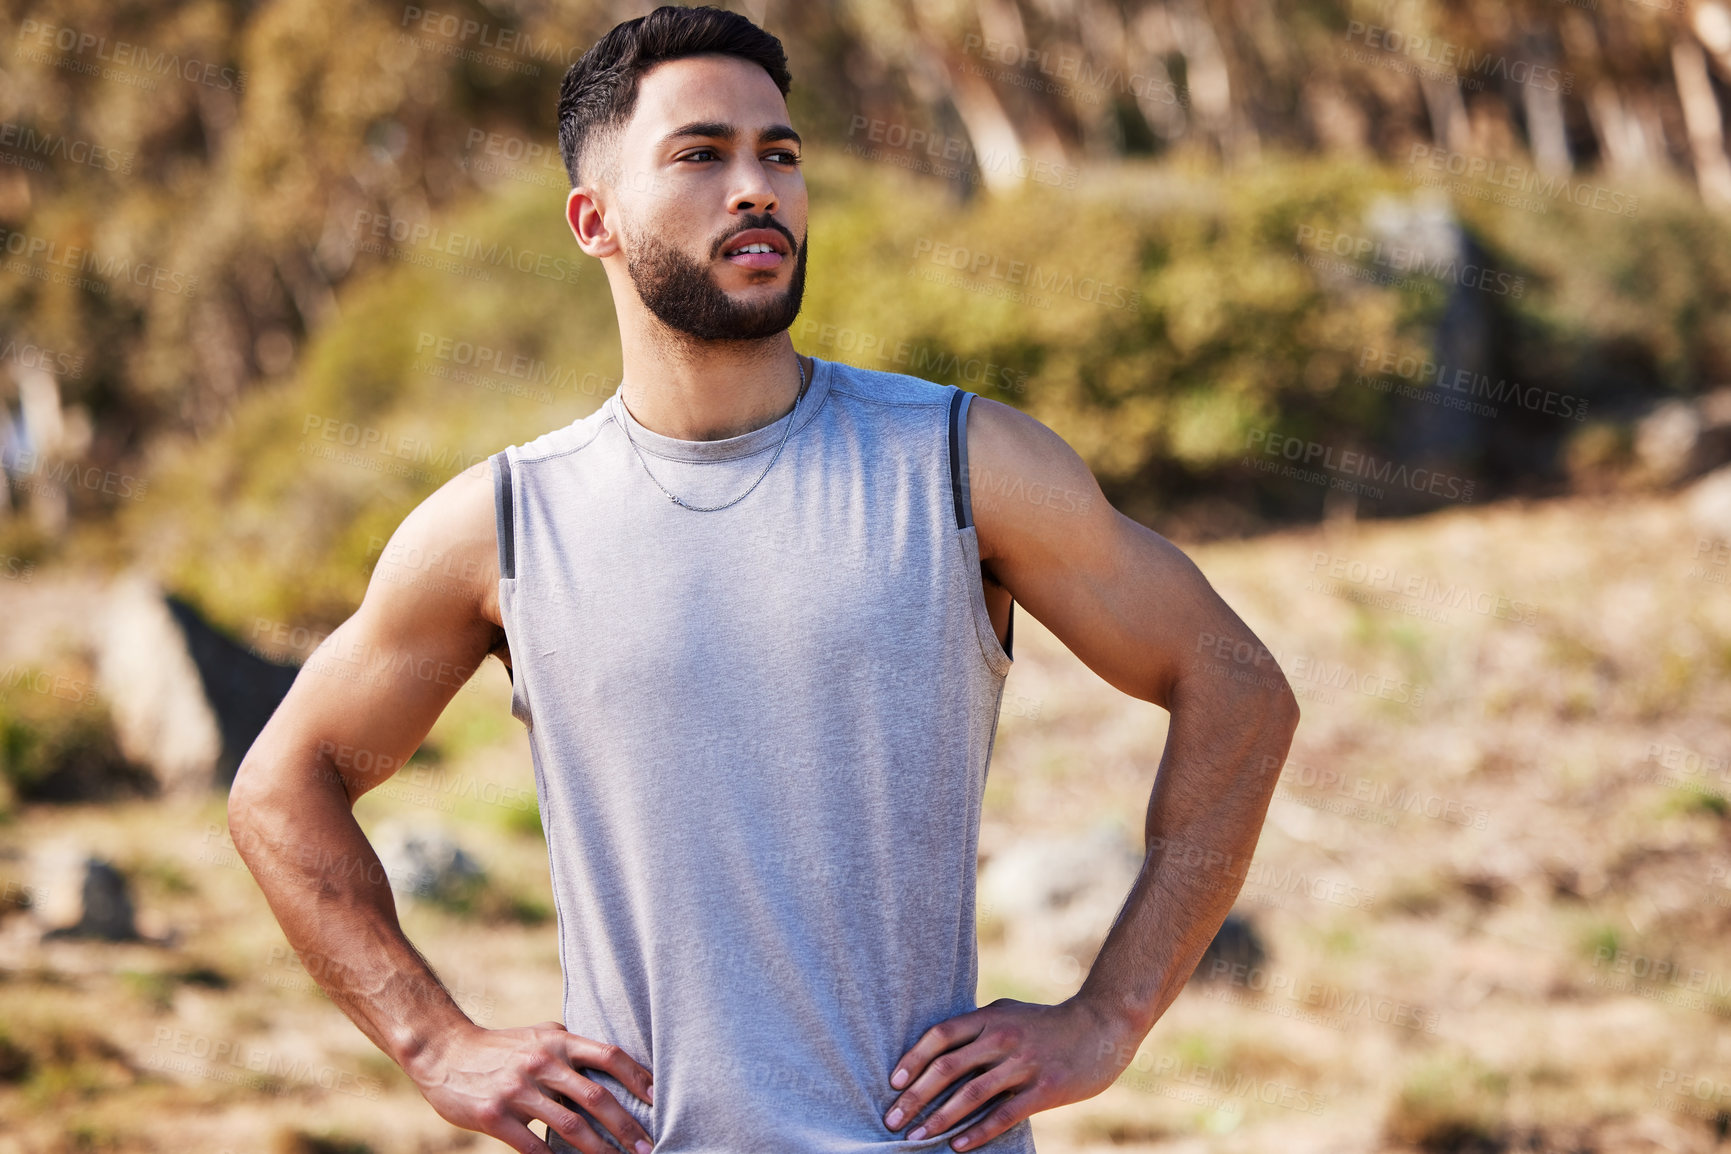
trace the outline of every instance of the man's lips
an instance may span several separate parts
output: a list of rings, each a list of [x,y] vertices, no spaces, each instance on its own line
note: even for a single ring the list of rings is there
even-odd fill
[[[737,266],[750,269],[773,269],[778,267],[789,254],[789,245],[784,235],[774,229],[752,229],[738,234],[726,242],[723,248],[723,258]]]

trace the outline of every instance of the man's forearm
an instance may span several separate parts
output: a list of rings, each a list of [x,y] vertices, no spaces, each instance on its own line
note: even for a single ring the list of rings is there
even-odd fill
[[[424,959],[403,934],[385,870],[353,816],[348,797],[335,772],[321,756],[317,770],[307,772],[254,762],[238,776],[229,807],[231,836],[266,897],[287,938],[309,972],[329,996],[382,1051],[404,1067],[453,1028],[472,1025]]]
[[[1247,690],[1202,673],[1174,687],[1168,738],[1151,798],[1146,824],[1147,850],[1142,869],[1076,998],[1093,1006],[1121,1045],[1136,1047],[1179,994],[1231,908],[1243,884],[1297,720],[1297,707],[1284,680],[1276,675],[1266,687]]]

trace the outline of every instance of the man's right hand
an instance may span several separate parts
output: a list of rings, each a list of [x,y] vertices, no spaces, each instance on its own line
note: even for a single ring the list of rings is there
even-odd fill
[[[582,1116],[558,1102],[552,1095],[560,1094],[600,1121],[624,1149],[648,1154],[654,1145],[645,1129],[605,1088],[578,1073],[578,1068],[599,1069],[619,1080],[652,1106],[651,1073],[617,1046],[571,1034],[558,1022],[546,1022],[532,1027],[497,1029],[466,1027],[404,1065],[426,1099],[443,1118],[457,1126],[496,1137],[521,1154],[552,1154],[551,1148],[530,1130],[526,1123],[537,1118],[584,1154],[613,1154]]]

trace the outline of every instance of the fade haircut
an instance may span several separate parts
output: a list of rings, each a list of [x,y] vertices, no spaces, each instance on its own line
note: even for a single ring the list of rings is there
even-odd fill
[[[617,25],[570,67],[563,78],[558,105],[559,141],[562,158],[573,187],[581,183],[581,168],[600,140],[623,127],[635,108],[640,77],[658,63],[704,54],[732,55],[763,67],[785,98],[792,83],[781,41],[741,15],[710,6],[682,7],[666,5],[646,15]]]

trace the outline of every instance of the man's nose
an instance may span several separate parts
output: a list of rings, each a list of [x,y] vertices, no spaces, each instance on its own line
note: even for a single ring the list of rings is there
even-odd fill
[[[729,211],[744,212],[775,213],[779,207],[779,201],[765,166],[754,157],[737,166],[738,175],[729,200]]]

